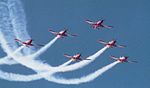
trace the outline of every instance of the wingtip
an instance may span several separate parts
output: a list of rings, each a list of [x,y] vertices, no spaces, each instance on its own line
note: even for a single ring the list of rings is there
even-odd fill
[[[48,31],[53,31],[50,29],[48,29]]]
[[[123,45],[124,48],[128,46],[124,45]]]
[[[17,41],[20,40],[16,38],[13,40]]]
[[[116,57],[113,55],[109,55],[110,58]]]
[[[105,42],[102,40],[96,40],[99,42]]]
[[[63,54],[65,56],[68,54]]]
[[[136,63],[138,63],[138,61],[133,61]]]
[[[76,34],[72,34],[72,36],[79,36]]]
[[[128,46],[122,45],[120,45],[120,48],[126,48]]]
[[[85,22],[91,22],[91,20],[86,19]]]
[[[108,26],[110,29],[115,27],[112,26]]]

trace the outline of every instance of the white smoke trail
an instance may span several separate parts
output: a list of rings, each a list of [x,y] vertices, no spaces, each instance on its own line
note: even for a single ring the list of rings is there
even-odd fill
[[[83,77],[79,79],[73,79],[71,80],[71,78],[68,83],[68,79],[60,79],[60,78],[55,78],[55,77],[51,76],[50,77],[47,77],[48,75],[51,75],[56,72],[52,70],[53,71],[45,72],[45,73],[42,73],[40,72],[40,73],[38,72],[39,74],[36,74],[40,76],[33,75],[33,80],[35,80],[36,78],[37,77],[37,79],[41,78],[41,76],[44,77],[45,79],[49,81],[56,82],[56,83],[61,83],[61,84],[79,84],[79,83],[83,83],[89,80],[89,81],[92,80],[92,78],[90,79],[90,77],[93,77],[91,74],[90,77],[87,76],[87,77]],[[32,81],[32,79],[29,79],[32,78],[32,76],[29,76],[30,78],[26,78],[27,79],[27,81]],[[67,65],[66,63],[60,66],[64,66],[66,64]],[[59,69],[63,69],[63,68],[59,67]],[[98,75],[93,78],[95,78],[98,77]],[[70,63],[71,61],[66,62],[68,63],[69,62]],[[95,72],[95,73],[98,73],[98,72]],[[22,78],[19,78],[21,80]],[[25,79],[22,80],[25,81]],[[78,80],[81,80],[78,82]],[[109,67],[109,66],[106,66]],[[17,80],[17,79],[14,79]],[[72,81],[72,80],[74,80]],[[20,48],[21,49],[21,48]],[[18,50],[19,50],[19,49]],[[57,72],[57,71],[56,71]],[[20,76],[20,75],[19,75]],[[12,80],[12,79],[11,79]]]
[[[33,54],[32,53],[31,58],[35,58],[42,54],[43,53],[50,47],[51,47],[52,43],[53,45],[59,37],[57,35],[56,37],[43,47]]]
[[[40,71],[44,71],[53,69],[50,67],[52,66],[47,65],[49,64],[43,63],[40,61],[36,60],[36,61],[31,58],[27,57],[19,56],[13,55],[9,53],[9,56],[10,54],[13,58],[15,60],[22,65],[27,67],[33,70]],[[20,49],[24,48],[22,47],[18,48]]]
[[[37,57],[45,51],[53,44],[55,43],[55,41],[59,38],[57,37],[56,37],[47,44],[39,50],[32,55],[29,56],[31,57],[27,57],[25,58],[30,58],[31,59],[32,58],[33,59]],[[0,65],[2,64],[6,64],[10,65],[18,63],[17,62],[12,60],[11,58],[11,61],[9,61],[11,57],[10,56],[6,56],[6,57],[0,59]],[[1,38],[3,38],[2,36]],[[6,50],[5,48],[4,50]]]
[[[88,82],[92,81],[97,78],[97,77],[101,75],[105,72],[113,67],[119,63],[121,62],[117,61],[115,62],[114,62],[104,67],[103,67],[100,69],[86,76],[84,76],[80,78],[66,79],[60,77],[56,78],[52,77],[53,76],[46,77],[46,81],[47,80],[61,84],[79,84]]]
[[[26,28],[26,24],[27,24],[25,15],[24,10],[22,6],[23,6],[21,2],[19,1],[21,0],[9,0],[7,1],[7,5],[9,12],[9,16],[10,14],[9,18],[11,19],[11,23],[13,26],[13,30],[16,36],[16,38],[21,39],[23,41],[25,41],[27,39],[31,39],[27,31],[26,30],[27,26]]]
[[[54,73],[56,72],[49,71],[45,72],[41,72],[38,74],[29,75],[25,75],[10,73],[4,72],[0,70],[0,78],[5,80],[12,81],[20,81],[27,82],[41,79],[44,77],[46,77],[53,74]],[[72,60],[70,60],[65,63],[61,65],[58,66],[60,67],[66,66],[70,63],[71,63]],[[55,80],[55,77],[54,78]]]
[[[0,65],[7,64],[8,65],[12,65],[18,63],[12,59],[11,60],[11,56],[8,55],[0,59]],[[19,52],[18,49],[16,50],[12,53],[13,55]]]
[[[58,72],[63,72],[72,71],[77,69],[82,68],[87,65],[94,61],[97,57],[101,55],[105,50],[109,48],[110,47],[105,46],[105,47],[101,49],[93,55],[92,55],[86,58],[91,60],[84,60],[74,64],[66,66],[62,68],[58,66],[56,67],[52,67],[54,71],[56,70]],[[46,68],[45,68],[45,71],[47,69],[48,72],[49,68]],[[30,56],[30,58],[31,58],[31,57]],[[43,66],[44,66],[44,65],[43,64]],[[61,69],[60,70],[60,68],[61,68]],[[33,70],[34,70],[34,69],[33,68]],[[52,72],[52,69],[51,70]]]
[[[40,61],[36,60],[36,61],[31,58],[25,57],[24,57],[21,55],[17,54],[17,56],[12,54],[13,50],[12,52],[11,50],[7,44],[7,40],[6,42],[5,38],[1,32],[0,33],[0,38],[1,46],[5,48],[4,49],[7,53],[9,55],[16,61],[27,67],[32,68],[34,71],[34,69],[37,70],[41,71],[39,70],[44,71],[42,70],[46,68],[47,69],[51,69],[51,66],[48,65],[44,63],[44,64]],[[18,49],[20,50],[21,47],[21,49],[25,46],[22,46]]]
[[[42,73],[39,74],[43,76],[41,77],[45,77],[46,80],[61,84],[79,84],[88,82],[92,81],[98,77],[99,76],[100,76],[105,72],[113,67],[119,63],[121,62],[118,61],[116,61],[108,65],[103,67],[96,71],[86,76],[85,76],[78,78],[67,79],[60,77],[54,78],[56,77],[51,76],[50,73],[40,74]],[[50,76],[47,75],[49,74]]]
[[[86,76],[85,76],[78,78],[67,79],[60,77],[54,78],[56,77],[51,76],[52,72],[45,72],[33,75],[24,75],[9,73],[7,73],[0,71],[0,78],[11,81],[23,81],[25,82],[37,80],[42,78],[43,76],[44,78],[45,76],[46,80],[61,84],[79,84],[89,82],[95,79],[99,76],[103,74],[105,72],[113,67],[119,63],[119,61],[115,61],[117,62],[114,62],[108,65],[103,67],[96,71]]]
[[[2,31],[5,36],[6,40],[7,41],[9,46],[11,50],[15,50],[17,47],[16,42],[13,40],[16,38],[18,38],[22,40],[29,39],[30,39],[30,38],[26,30],[25,31],[26,27],[26,23],[24,10],[23,10],[21,2],[18,0],[2,0],[4,1],[0,1],[0,13],[1,11],[0,16],[0,31]],[[0,64],[6,64],[10,65],[17,64],[17,62],[7,57],[3,57],[5,58],[1,58],[0,61],[1,61]],[[28,51],[27,49],[26,52]],[[6,50],[5,52],[7,53]]]
[[[87,59],[92,59],[90,60],[84,60],[80,62],[76,63],[72,65],[66,66],[62,68],[60,67],[52,67],[47,64],[41,62],[36,60],[36,61],[29,56],[30,57],[25,57],[19,56],[21,57],[13,55],[10,53],[8,54],[11,55],[14,59],[15,60],[21,64],[33,70],[38,71],[54,71],[61,72],[72,71],[83,67],[87,65],[93,61],[107,49],[109,47],[105,47],[103,48],[97,52],[97,53],[93,55],[88,57]]]
[[[82,68],[87,65],[94,61],[94,60],[102,54],[105,50],[109,48],[110,47],[105,46],[105,47],[101,49],[93,55],[92,55],[86,58],[91,60],[84,60],[79,62],[72,65],[71,65],[64,67],[62,68],[64,69],[60,69],[62,72],[71,71],[81,68]],[[59,70],[59,69],[58,68],[58,70]]]
[[[0,71],[0,78],[5,80],[12,81],[20,81],[27,82],[41,79],[44,77],[46,77],[53,74],[54,73],[56,72],[46,71],[48,72],[41,72],[38,74],[28,75],[24,75],[11,73],[3,72],[1,69]],[[70,63],[71,63],[72,60],[70,60],[65,63],[61,65],[58,66],[60,67],[66,66]]]
[[[12,65],[18,63],[14,60],[9,58],[11,57],[7,56],[0,59],[0,65]]]
[[[6,42],[7,40],[7,45],[10,45],[8,46],[12,48],[10,50],[12,51],[16,49],[17,47],[17,45],[15,41],[14,42],[15,36],[12,30],[13,30],[12,23],[11,25],[11,20],[9,18],[9,13],[8,15],[9,11],[8,8],[4,2],[5,1],[0,1],[0,31],[4,33],[3,34],[5,35]],[[7,53],[4,48],[4,47],[1,48],[5,50],[3,51]]]
[[[2,30],[5,36],[6,34],[7,36],[8,37],[10,38],[5,38],[10,40],[7,40],[8,43],[10,47],[14,47],[12,48],[13,50],[17,48],[17,45],[13,44],[15,43],[14,39],[17,38],[23,41],[25,41],[27,39],[31,39],[27,31],[26,30],[26,20],[24,10],[22,7],[22,2],[21,4],[20,0],[7,0],[3,1],[0,1],[0,12],[1,10],[0,17],[1,21],[0,23],[4,23],[0,25],[1,32]],[[9,57],[5,57],[0,59],[0,64],[3,65],[1,64],[6,64],[10,65],[17,64],[17,62],[12,59],[8,58]],[[24,53],[26,55],[33,53],[35,51],[34,47],[29,47],[31,48],[24,48],[22,53]],[[10,31],[9,34],[8,33],[8,31]]]
[[[68,61],[61,65],[57,66],[58,67],[63,67],[69,65],[73,60],[72,59]]]
[[[7,6],[9,11],[8,14],[9,14],[9,18],[11,21],[12,27],[13,27],[12,31],[13,31],[17,39],[19,39],[23,41],[26,41],[27,39],[31,39],[31,38],[26,30],[27,26],[26,28],[26,24],[27,24],[25,15],[22,3],[21,4],[20,0],[8,0],[7,2]],[[23,53],[26,55],[28,55],[34,52],[35,50],[35,48],[33,47],[29,48],[25,48],[23,49]]]
[[[3,72],[1,69],[0,71],[0,78],[5,80],[12,81],[18,81],[27,82],[40,79],[44,78],[41,76],[41,77],[38,75],[37,74],[33,75],[23,75],[11,73]]]

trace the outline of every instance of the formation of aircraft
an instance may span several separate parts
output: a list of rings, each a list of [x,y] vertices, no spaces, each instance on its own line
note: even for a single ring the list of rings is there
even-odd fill
[[[84,21],[91,25],[93,29],[99,29],[100,27],[104,28],[108,28],[109,29],[114,28],[112,26],[108,26],[104,24],[103,25],[104,20],[99,20],[96,22],[91,21],[89,20]]]
[[[85,21],[89,24],[93,26],[92,27],[95,29],[98,29],[100,27],[107,28],[111,29],[109,28],[112,28],[112,26],[108,26],[103,24],[104,20],[98,20],[97,22],[89,21],[91,20],[87,20]],[[66,33],[69,31],[66,29],[63,30],[59,32],[56,32],[52,30],[47,30],[50,32],[60,38],[63,38],[69,36],[78,36],[74,34],[72,34]],[[109,48],[116,47],[123,48],[127,46],[121,45],[116,44],[117,41],[116,40],[112,40],[108,42],[102,41],[104,40],[98,40],[98,42],[103,44],[109,47]],[[72,61],[77,61],[80,60],[78,61],[85,60],[91,60],[89,59],[83,59],[81,58],[81,54],[79,53],[77,54],[76,54],[72,56],[68,55],[69,54],[64,54],[64,56],[68,58],[74,60]],[[121,63],[126,62],[132,63],[136,63],[138,61],[130,61],[126,60],[129,58],[127,56],[123,56],[119,58],[117,58],[114,56],[110,56],[112,59],[120,61]],[[15,39],[15,40],[23,45],[28,46],[26,47],[30,46],[34,46],[35,45],[31,42],[34,40],[30,39],[29,40],[22,42],[24,41],[18,40],[20,39]],[[40,45],[38,46],[42,46],[44,45]]]
[[[60,38],[63,38],[69,36],[78,36],[74,34],[70,34],[66,32],[69,30],[66,29],[59,32],[56,32],[52,30],[48,30],[48,31],[57,36]]]
[[[109,47],[109,48],[114,47],[124,48],[126,46],[122,45],[117,45],[116,43],[117,41],[116,40],[112,40],[108,42],[106,42],[102,40],[98,40],[98,42],[99,42]]]
[[[129,61],[127,56],[123,56],[118,58],[114,56],[111,56],[109,57],[115,60],[122,62],[121,63],[125,62],[130,63],[137,63],[137,61]]]
[[[84,60],[91,60],[89,59],[85,59],[81,58],[81,54],[76,54],[72,56],[68,55],[69,54],[64,54],[64,56],[68,58],[73,60],[74,61],[81,60],[79,61]]]

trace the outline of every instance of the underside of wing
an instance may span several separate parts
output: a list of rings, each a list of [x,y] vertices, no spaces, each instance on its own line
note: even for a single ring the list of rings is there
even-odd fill
[[[68,58],[72,58],[73,57],[67,54],[64,54],[64,56]]]
[[[111,55],[110,58],[116,60],[118,60],[118,58],[114,56]]]
[[[99,40],[97,41],[103,44],[107,45],[109,43],[106,43],[106,42],[102,40]]]
[[[92,25],[95,24],[96,24],[96,23],[89,20],[84,21]]]
[[[47,30],[50,32],[55,35],[56,35],[58,34],[59,33],[52,30]]]
[[[101,26],[105,28],[111,29],[112,27],[113,29],[113,26],[109,26],[102,24]]]

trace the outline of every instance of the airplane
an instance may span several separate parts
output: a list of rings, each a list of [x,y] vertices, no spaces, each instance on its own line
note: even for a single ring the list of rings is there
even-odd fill
[[[48,30],[48,31],[57,36],[60,38],[63,38],[69,36],[78,36],[74,34],[68,34],[67,31],[69,30],[66,29],[59,32],[56,32],[52,30]]]
[[[137,61],[129,61],[127,56],[123,56],[118,58],[114,56],[111,56],[109,57],[115,60],[122,62],[121,63],[125,62],[130,63],[137,63]]]
[[[81,58],[81,54],[78,54],[71,56],[67,54],[64,54],[64,56],[68,58],[73,60],[74,61],[81,60],[79,61],[84,60],[91,60],[89,59],[83,59]]]
[[[103,24],[104,20],[99,20],[96,22],[91,21],[89,20],[84,21],[86,22],[91,25],[92,25],[92,28],[95,29],[99,29],[101,27],[110,29],[114,27],[110,26],[108,26]]]
[[[117,47],[122,48],[127,47],[123,45],[116,45],[117,40],[116,42],[116,40],[112,40],[108,42],[108,43],[102,40],[98,40],[98,42],[99,42],[109,47],[109,48],[113,47]]]
[[[34,40],[30,39],[24,42],[18,39],[15,39],[16,42],[18,42],[27,47],[31,46],[35,46],[36,45],[32,44],[33,41]],[[37,46],[45,46],[43,45],[37,44],[39,45]]]

